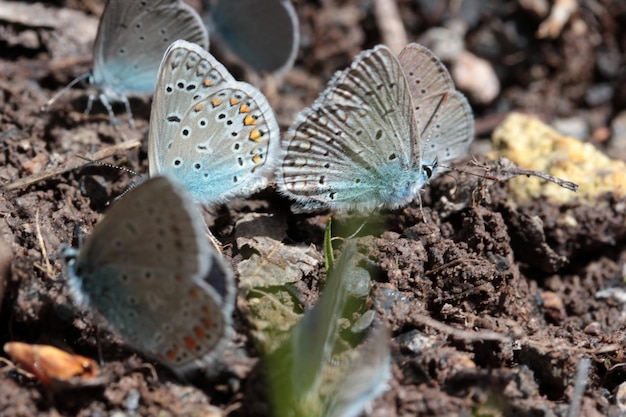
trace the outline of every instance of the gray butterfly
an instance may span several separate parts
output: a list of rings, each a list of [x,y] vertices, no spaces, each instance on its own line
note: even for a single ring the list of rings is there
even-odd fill
[[[197,201],[209,205],[223,202],[234,196],[247,196],[267,186],[275,165],[278,152],[280,133],[273,111],[263,94],[249,84],[236,81],[230,74],[211,54],[194,44],[181,40],[173,43],[166,52],[160,67],[158,79],[153,100],[149,134],[149,159],[150,175],[161,174],[175,177],[186,186]]]
[[[64,92],[78,82],[86,79],[99,90],[99,98],[107,110],[111,120],[115,120],[111,102],[121,102],[125,105],[131,127],[134,123],[127,94],[152,94],[155,86],[159,64],[166,49],[174,40],[183,39],[196,43],[205,48],[209,46],[208,34],[200,17],[192,8],[180,0],[108,0],[101,18],[93,50],[94,62],[93,72],[81,75],[51,99],[44,107],[48,106]],[[88,106],[85,113],[89,113],[94,97],[90,95]]]
[[[357,56],[350,67],[335,74],[314,104],[299,114],[282,145],[281,165],[277,176],[279,191],[296,201],[291,211],[307,212],[329,209],[337,211],[367,211],[379,208],[396,208],[404,206],[416,198],[426,183],[437,174],[438,163],[446,162],[466,154],[474,135],[474,125],[472,111],[465,97],[455,88],[449,73],[437,57],[425,47],[417,44],[408,44],[397,59],[387,47],[380,45]]]
[[[257,71],[262,72],[281,73],[292,67],[297,54],[299,43],[299,22],[294,8],[290,0],[218,0],[210,10],[211,21],[220,39],[241,59]]]
[[[236,290],[232,269],[207,239],[201,213],[183,186],[166,177],[157,177],[145,181],[118,200],[97,225],[80,250],[67,248],[62,253],[67,262],[71,294],[78,304],[90,306],[98,312],[106,321],[130,346],[159,361],[181,376],[212,364],[232,333],[231,322]]]

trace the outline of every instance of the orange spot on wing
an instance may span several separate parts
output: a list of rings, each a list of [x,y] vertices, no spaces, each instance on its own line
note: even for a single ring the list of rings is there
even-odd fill
[[[239,113],[248,113],[252,110],[245,104],[242,104],[239,109]]]
[[[244,120],[244,124],[245,126],[256,125],[256,119],[251,116],[249,114],[245,116]]]
[[[204,104],[203,103],[199,103],[194,107],[194,111],[197,112],[201,111],[204,107]]]
[[[177,356],[180,349],[178,345],[177,344],[173,344],[171,349],[168,350],[166,354],[167,359],[171,360],[175,360]]]
[[[205,87],[209,87],[213,85],[213,82],[209,79],[204,79],[203,84]]]
[[[214,328],[213,327],[213,323],[211,319],[209,318],[204,318],[203,317],[202,322],[205,328],[210,329]]]
[[[258,129],[254,129],[250,132],[249,139],[257,143],[261,141],[261,133]]]
[[[262,160],[262,156],[260,155],[255,155],[254,157],[253,155],[252,161],[256,164],[260,163]]]
[[[200,326],[196,326],[193,328],[194,332],[198,338],[203,339],[206,337],[206,332]]]
[[[238,104],[239,102],[240,101],[235,98],[233,98],[231,97],[229,101],[230,101],[231,106],[234,106]]]
[[[194,350],[197,348],[198,344],[196,340],[192,337],[188,336],[184,338],[184,340],[186,347],[190,350]]]
[[[213,107],[215,107],[219,106],[222,102],[222,100],[220,99],[214,98],[210,100]]]

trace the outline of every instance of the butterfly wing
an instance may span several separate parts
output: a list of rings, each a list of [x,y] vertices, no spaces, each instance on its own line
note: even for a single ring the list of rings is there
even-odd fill
[[[211,8],[211,19],[218,33],[232,51],[242,60],[259,72],[282,72],[292,67],[296,57],[299,43],[299,24],[295,10],[290,0],[219,0],[215,6]]]
[[[247,196],[267,186],[268,180],[266,175],[273,167],[279,139],[279,130],[271,108],[263,95],[251,86],[243,83],[235,83],[232,88],[226,88],[196,102],[186,113],[167,153],[163,170],[164,175],[173,175],[186,185],[196,200],[205,204],[213,204],[223,202],[231,196]]]
[[[172,42],[178,39],[185,39],[208,49],[208,35],[201,19],[191,7],[179,0],[158,0],[154,1],[128,0],[109,0],[106,5],[100,22],[94,48],[94,59],[93,80],[95,85],[102,89],[105,94],[114,98],[129,93],[152,94],[157,77],[158,65],[162,58],[163,53]]]
[[[280,133],[273,111],[263,94],[248,84],[235,81],[207,51],[192,51],[185,45],[178,46],[173,45],[168,54],[174,55],[187,54],[171,75],[161,72],[153,106],[154,112],[151,120],[150,153],[157,171],[165,175],[173,175],[186,186],[196,200],[206,204],[219,203],[234,195],[247,196],[267,185],[267,175],[273,168],[275,156],[278,152]],[[176,66],[167,54],[164,60],[165,72]],[[169,140],[165,145],[165,139],[154,140],[165,132]],[[209,69],[209,78],[196,77]],[[165,125],[158,133],[153,131],[152,122],[156,128]],[[192,96],[186,92],[191,88],[196,93]],[[195,62],[195,68],[189,62]],[[193,70],[197,67],[204,70]]]
[[[466,98],[455,88],[454,83],[448,71],[439,59],[428,49],[421,45],[413,43],[406,46],[400,54],[398,58],[408,82],[414,106],[415,119],[419,128],[419,135],[415,137],[416,141],[415,146],[419,151],[414,154],[414,163],[417,168],[423,164],[432,165],[435,159],[442,163],[466,154],[474,135],[474,121],[471,108]]]
[[[336,74],[312,107],[301,112],[290,128],[286,139],[283,143],[282,165],[278,177],[279,191],[298,202],[291,210],[305,212],[328,208],[341,211],[355,210],[369,210],[379,206],[395,207],[412,200],[423,182],[420,172],[412,171],[413,139],[417,134],[412,108],[410,92],[398,60],[387,47],[380,45],[357,56],[350,67]]]
[[[179,40],[170,45],[164,55],[158,70],[158,76],[153,99],[150,122],[148,146],[149,168],[151,177],[162,171],[167,151],[172,145],[173,139],[185,114],[194,102],[222,88],[235,82],[233,78],[223,65],[201,47],[189,42]]]
[[[127,343],[147,355],[157,359],[180,374],[212,355],[215,349],[227,338],[230,331],[233,299],[217,292],[203,278],[218,275],[232,289],[234,285],[233,273],[204,235],[205,228],[195,204],[182,187],[163,177],[157,177],[144,182],[132,190],[112,207],[87,240],[75,262],[70,265],[70,287],[76,299],[95,308]]]

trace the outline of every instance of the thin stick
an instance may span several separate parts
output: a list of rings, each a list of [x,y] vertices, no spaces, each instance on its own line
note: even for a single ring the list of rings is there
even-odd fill
[[[614,344],[604,345],[597,348],[585,348],[574,346],[568,346],[563,343],[559,343],[559,346],[555,343],[546,342],[530,340],[526,339],[527,340],[520,340],[520,344],[530,346],[536,348],[541,348],[545,350],[573,353],[579,353],[592,355],[596,355],[618,351],[623,347],[619,344]]]
[[[535,176],[540,178],[554,183],[562,187],[572,191],[577,192],[579,187],[579,185],[573,182],[565,180],[559,178],[540,171],[529,170],[520,168],[518,168],[512,171],[507,171],[514,175],[518,175]],[[503,170],[502,172],[507,172]]]
[[[470,163],[485,170],[486,173],[484,177],[495,182],[506,181],[517,176],[524,175],[528,177],[533,176],[552,182],[562,187],[572,191],[577,192],[579,187],[576,183],[559,178],[540,171],[530,170],[521,168],[508,159],[503,157],[494,162],[496,167],[493,167],[481,164],[474,160]],[[461,170],[458,172],[464,172],[470,174],[477,175],[467,171]]]
[[[512,338],[496,332],[484,330],[482,331],[470,331],[458,329],[421,314],[411,315],[410,319],[420,324],[431,327],[440,332],[448,334],[458,339],[469,341],[495,341],[507,344],[512,342]]]
[[[86,165],[83,161],[84,157],[74,157],[78,159],[82,159],[80,163],[69,163],[62,167],[54,170],[20,179],[4,185],[0,187],[0,191],[9,191],[25,187],[30,185],[47,179],[82,167]],[[87,159],[91,160],[98,160],[106,158],[121,152],[136,148],[141,147],[141,142],[138,140],[132,140],[100,150]]]
[[[41,233],[39,218],[39,206],[36,211],[36,219],[35,217],[36,222],[35,227],[36,225],[36,232],[38,241],[44,261],[46,268],[46,273],[49,278],[53,278],[52,267],[49,261],[47,251],[43,237]]]

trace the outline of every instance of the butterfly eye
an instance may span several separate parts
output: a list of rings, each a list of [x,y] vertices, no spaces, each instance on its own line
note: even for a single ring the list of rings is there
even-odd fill
[[[431,178],[433,174],[433,172],[434,164],[433,167],[432,167],[428,165],[422,165],[422,168],[425,172],[429,180]]]

